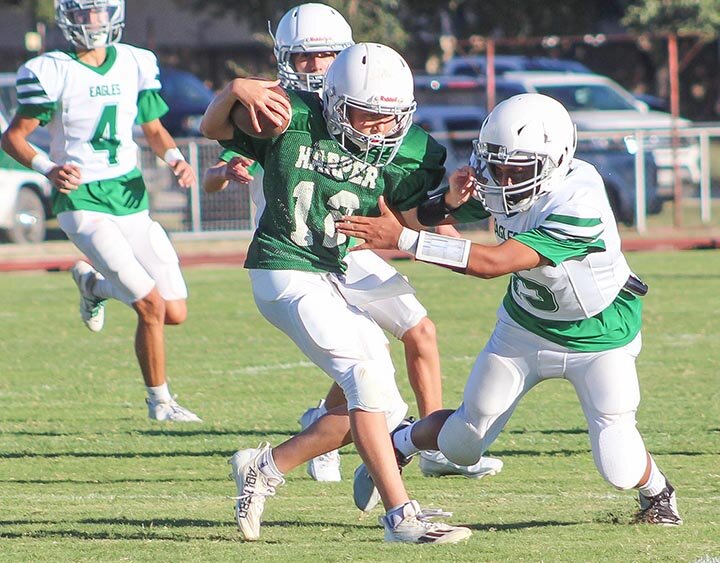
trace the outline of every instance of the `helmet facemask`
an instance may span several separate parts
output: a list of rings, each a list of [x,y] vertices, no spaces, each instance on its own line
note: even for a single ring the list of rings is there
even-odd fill
[[[470,164],[475,170],[476,177],[474,181],[477,197],[489,212],[508,215],[526,211],[543,195],[561,186],[570,169],[576,146],[576,129],[569,114],[560,102],[548,96],[534,93],[527,93],[514,96],[500,103],[492,110],[483,123],[478,138],[474,143]]]
[[[318,52],[330,52],[337,53],[345,47],[339,48],[336,44],[326,48],[310,51],[302,49],[284,48],[276,49],[276,55],[278,62],[278,75],[282,87],[295,90],[311,92],[321,94],[325,83],[325,72],[305,73],[295,70],[292,59],[293,55],[301,53]]]
[[[411,105],[402,107],[378,104],[369,104],[343,95],[337,99],[332,108],[326,111],[328,129],[338,142],[343,150],[353,159],[377,167],[383,167],[392,161],[400,147],[412,123],[412,116],[416,108],[414,100]],[[395,123],[391,130],[384,134],[374,134],[364,133],[353,127],[350,118],[350,107],[381,115],[392,115],[395,119]]]
[[[278,65],[278,75],[283,88],[320,93],[324,87],[325,77],[323,72],[306,73],[297,71],[294,67],[292,59],[293,54],[330,52],[337,53],[354,44],[351,28],[344,18],[333,8],[324,4],[308,3],[293,8],[287,12],[280,21],[274,35],[269,21],[268,28],[274,43],[274,52]]]
[[[90,50],[109,46],[119,41],[121,37],[124,24],[124,0],[57,0],[56,11],[57,22],[66,39],[78,48]]]
[[[548,155],[517,150],[508,152],[506,147],[485,143],[475,140],[470,164],[475,170],[476,176],[474,182],[478,197],[488,211],[509,215],[527,210],[544,193],[548,193],[543,188],[561,163],[554,163]]]
[[[329,68],[323,93],[323,113],[329,134],[336,140],[342,150],[352,160],[376,167],[386,166],[393,160],[412,124],[412,116],[417,106],[414,99],[412,74],[406,62],[399,53],[386,46],[373,43],[361,43],[348,48],[341,52]],[[354,124],[351,118],[352,109],[379,116],[381,123]],[[379,129],[383,133],[371,133],[362,131],[373,131]],[[384,118],[391,117],[392,123]]]

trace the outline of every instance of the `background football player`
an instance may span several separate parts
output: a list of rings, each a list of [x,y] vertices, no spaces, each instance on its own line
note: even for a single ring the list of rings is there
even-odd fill
[[[152,52],[119,43],[124,23],[125,0],[56,0],[57,22],[72,49],[46,53],[23,64],[17,74],[18,112],[1,140],[3,149],[22,164],[46,175],[54,186],[53,205],[60,227],[93,265],[81,260],[71,270],[80,292],[80,314],[87,327],[96,333],[104,327],[105,299],[116,298],[136,310],[138,320],[135,341],[135,351],[148,392],[147,403],[150,419],[195,422],[201,419],[177,403],[168,390],[165,365],[164,324],[181,324],[186,318],[186,286],[178,264],[178,258],[163,228],[149,217],[147,191],[136,162],[138,149],[132,138],[132,129],[137,120],[153,152],[166,161],[182,186],[189,187],[195,180],[194,174],[159,119],[169,108],[159,95],[158,64]],[[39,126],[47,126],[52,138],[49,157],[36,151],[26,138]]]
[[[400,247],[427,261],[443,264],[470,275],[487,278],[511,274],[508,290],[499,309],[496,328],[475,362],[465,387],[463,402],[457,410],[441,410],[393,435],[394,445],[407,456],[419,449],[437,447],[458,464],[473,464],[502,430],[522,397],[537,384],[551,378],[567,379],[574,387],[586,419],[595,465],[603,478],[618,489],[638,489],[640,505],[639,522],[671,526],[681,524],[674,489],[657,467],[635,425],[640,396],[635,360],[641,349],[642,300],[648,288],[633,274],[621,250],[620,237],[601,177],[592,165],[574,158],[577,131],[567,111],[557,100],[540,94],[519,94],[499,104],[486,118],[474,147],[471,165],[452,174],[449,191],[420,204],[417,217],[428,226],[447,220],[449,208],[458,221],[492,214],[499,246],[487,246],[404,229],[386,208],[380,219],[345,217],[338,230],[367,240],[360,248]]]
[[[354,43],[351,28],[343,16],[332,7],[318,3],[306,3],[290,9],[280,20],[273,38],[280,83],[284,88],[321,94],[324,86],[325,74],[339,52]],[[426,310],[413,294],[406,294],[361,305],[382,328],[403,342],[409,381],[415,393],[419,414],[422,418],[442,408],[442,393],[439,358],[435,327]],[[221,155],[218,163],[206,171],[202,182],[206,191],[214,192],[224,189],[230,181],[249,183],[258,167],[250,159],[227,149]],[[498,473],[503,465],[501,460],[485,456],[472,466],[463,467],[451,462],[438,451],[423,451],[420,457],[420,469],[426,475],[462,474],[469,477],[478,478]],[[348,254],[345,259],[348,268],[345,273],[348,283],[353,283],[372,274],[387,281],[398,273],[395,269],[370,250]],[[307,471],[312,478],[319,481],[337,481],[341,480],[339,452],[334,450],[308,461]],[[304,429],[326,412],[344,402],[344,395],[338,385],[333,385],[325,399],[316,407],[308,409],[299,419]],[[257,209],[256,217],[260,216],[265,206],[263,191],[257,182],[251,185],[251,197]],[[375,496],[371,502],[360,501],[360,509],[369,510],[377,500]]]

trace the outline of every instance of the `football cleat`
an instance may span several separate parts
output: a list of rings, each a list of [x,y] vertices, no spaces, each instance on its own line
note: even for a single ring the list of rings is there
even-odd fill
[[[353,486],[353,499],[357,508],[364,512],[369,512],[380,502],[381,498],[365,464],[363,463],[357,467],[354,473]]]
[[[644,523],[665,526],[677,526],[683,523],[678,511],[676,499],[675,491],[671,484],[666,479],[666,487],[657,495],[648,497],[639,492],[638,497],[640,509],[633,520],[637,523]]]
[[[339,451],[336,449],[316,457],[308,461],[306,470],[309,476],[316,481],[325,482],[337,482],[341,481],[340,465],[340,458]],[[299,420],[303,431],[321,417],[327,411],[323,408],[325,401],[321,400],[317,407],[312,407],[305,411]]]
[[[380,501],[380,497],[367,468],[363,462],[354,472],[353,489],[353,497],[356,507],[362,511],[368,512],[374,508]],[[402,473],[402,469],[412,460],[412,456],[404,456],[400,451],[395,448],[394,451],[399,471]],[[413,423],[414,419],[411,417],[405,419],[392,431],[391,436],[401,429],[405,428]]]
[[[424,451],[420,453],[419,464],[422,475],[429,477],[437,477],[449,475],[460,475],[470,478],[479,479],[488,476],[492,476],[498,474],[503,469],[503,462],[496,458],[483,456],[476,464],[469,466],[462,466],[454,463],[449,460],[439,451]]]
[[[313,480],[321,482],[337,482],[341,481],[340,466],[340,455],[338,450],[336,449],[311,459],[307,464],[307,473]]]
[[[232,468],[231,477],[235,480],[237,491],[235,510],[235,517],[239,530],[246,541],[254,541],[260,538],[260,527],[266,498],[274,495],[277,486],[284,484],[284,479],[268,477],[260,471],[260,457],[271,448],[269,443],[263,443],[257,448],[240,450],[234,454],[228,462]]]
[[[198,416],[189,410],[181,406],[173,399],[166,401],[154,401],[146,397],[146,403],[148,407],[148,415],[150,419],[161,421],[188,422],[203,422]]]
[[[386,542],[399,542],[423,544],[430,543],[440,544],[447,543],[456,543],[469,538],[472,533],[469,528],[450,525],[429,521],[434,514],[424,514],[416,501],[409,501],[400,508],[392,511],[379,518],[380,524],[384,527],[385,533],[384,538]]]
[[[84,261],[80,260],[71,268],[71,273],[80,293],[80,298],[79,309],[81,317],[87,328],[93,332],[97,332],[101,331],[104,325],[104,318],[105,314],[104,299],[99,298],[90,293],[88,286],[90,280],[95,279],[99,274],[90,264]]]

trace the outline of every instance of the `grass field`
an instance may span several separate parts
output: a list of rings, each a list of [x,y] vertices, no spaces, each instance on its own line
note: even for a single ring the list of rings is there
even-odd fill
[[[633,493],[613,490],[594,470],[582,414],[569,383],[550,380],[529,394],[489,453],[505,460],[504,472],[477,482],[460,478],[424,479],[414,463],[405,470],[407,488],[423,505],[455,511],[450,522],[468,524],[475,532],[466,544],[444,547],[385,545],[376,520],[381,511],[363,517],[351,503],[351,475],[360,458],[351,446],[342,453],[343,483],[315,483],[299,468],[267,503],[261,542],[241,543],[232,515],[234,483],[227,479],[227,459],[237,448],[254,447],[264,439],[276,444],[298,430],[297,417],[326,391],[329,381],[256,312],[245,273],[238,269],[193,269],[185,271],[191,293],[189,322],[168,330],[169,366],[174,393],[206,420],[202,425],[159,424],[146,419],[143,388],[132,351],[133,315],[118,303],[109,304],[105,331],[97,336],[87,331],[77,317],[75,288],[67,273],[3,274],[0,278],[0,561],[465,561],[720,562],[720,376],[718,308],[719,251],[630,254],[631,265],[652,287],[645,303],[644,349],[639,361],[643,398],[637,419],[645,440],[676,488],[685,525],[676,529],[629,525],[636,506]],[[399,261],[398,268],[409,275],[438,328],[443,364],[446,405],[457,406],[471,362],[490,332],[506,280],[471,279],[426,265]],[[391,342],[404,395],[410,399],[399,342]]]

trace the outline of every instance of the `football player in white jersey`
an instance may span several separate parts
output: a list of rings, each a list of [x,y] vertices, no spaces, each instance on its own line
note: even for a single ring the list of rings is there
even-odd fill
[[[306,3],[288,10],[279,22],[273,38],[280,82],[283,88],[321,93],[324,85],[325,73],[339,52],[354,43],[351,29],[345,18],[332,7],[318,3]],[[406,294],[397,297],[375,301],[362,306],[381,327],[404,343],[408,380],[415,393],[419,414],[422,418],[442,408],[442,391],[440,375],[440,364],[434,323],[427,317],[427,311],[413,294]],[[230,151],[223,151],[218,163],[208,169],[203,177],[203,185],[206,191],[215,192],[225,189],[230,181],[245,183],[252,181],[253,161]],[[474,478],[497,474],[502,468],[502,460],[485,456],[471,467],[461,467],[449,461],[439,451],[421,452],[419,464],[424,475],[434,476],[459,474]],[[350,284],[372,274],[387,280],[397,274],[396,270],[372,251],[348,254],[346,277]],[[341,481],[339,452],[335,450],[308,461],[307,473],[316,481]],[[319,402],[318,407],[310,407],[300,418],[302,429],[306,428],[329,410],[344,403],[344,395],[338,385],[333,385],[326,398]],[[260,216],[265,205],[263,192],[258,182],[250,186],[252,199]],[[358,498],[361,509],[369,510],[380,498],[374,495],[370,502]]]
[[[473,464],[499,434],[522,397],[539,382],[552,378],[566,378],[574,387],[586,418],[594,460],[602,477],[618,489],[637,489],[641,506],[635,521],[670,526],[681,524],[674,489],[656,465],[635,425],[640,396],[635,360],[641,349],[641,298],[648,288],[632,273],[622,253],[619,234],[600,175],[592,165],[574,158],[576,140],[575,125],[560,102],[540,94],[519,94],[499,104],[484,121],[469,165],[453,173],[448,190],[420,204],[417,216],[426,226],[445,221],[450,214],[459,220],[491,214],[496,223],[497,246],[487,246],[402,228],[392,214],[384,211],[380,218],[345,217],[338,230],[367,240],[357,248],[402,248],[422,260],[443,265],[473,276],[491,278],[511,273],[510,284],[499,310],[496,328],[474,364],[459,409],[439,411],[394,435],[395,446],[407,456],[420,449],[438,447],[450,459],[459,464]]]
[[[185,321],[187,291],[175,250],[162,227],[149,217],[147,191],[137,164],[138,149],[132,138],[133,125],[139,123],[153,152],[166,161],[184,188],[195,182],[194,172],[159,119],[168,109],[159,94],[158,64],[154,53],[118,42],[124,25],[124,0],[55,0],[57,22],[73,49],[46,53],[28,61],[17,71],[18,112],[2,138],[2,148],[22,164],[46,175],[54,186],[53,205],[60,227],[91,262],[79,261],[71,271],[80,292],[80,314],[90,331],[101,331],[104,321],[104,300],[116,298],[134,309],[138,318],[134,348],[149,395],[146,400],[150,419],[191,422],[201,421],[196,415],[178,404],[168,390],[165,361],[164,324],[176,325]],[[33,148],[26,139],[38,126],[46,126],[51,134],[50,158]]]

